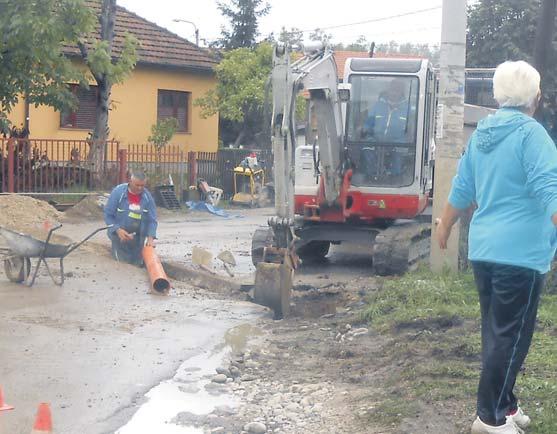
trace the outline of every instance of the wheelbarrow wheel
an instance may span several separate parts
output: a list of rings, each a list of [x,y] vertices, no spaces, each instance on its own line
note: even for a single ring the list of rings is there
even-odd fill
[[[21,283],[25,281],[28,277],[30,273],[31,269],[31,262],[29,258],[25,257],[16,256],[11,258],[4,260],[4,267],[5,273],[8,279],[12,282],[17,283]]]

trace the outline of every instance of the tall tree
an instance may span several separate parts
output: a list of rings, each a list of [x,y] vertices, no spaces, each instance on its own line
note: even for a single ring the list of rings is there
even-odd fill
[[[544,68],[544,64],[555,65],[557,42],[554,34],[551,43],[545,40],[540,48],[539,62],[535,62],[535,53],[537,28],[540,23],[550,26],[555,23],[545,22],[546,9],[542,9],[542,0],[480,0],[469,8],[467,47],[467,67],[494,67],[507,60],[525,60],[533,64],[541,63],[543,76],[542,85],[545,109],[540,119],[553,137],[557,140],[557,70],[553,67]],[[549,1],[544,0],[544,7],[552,6]]]
[[[226,52],[220,64],[216,67],[217,85],[215,89],[207,92],[203,97],[196,100],[194,104],[202,108],[202,116],[207,117],[219,114],[227,130],[223,132],[226,136],[224,138],[225,144],[233,139],[235,145],[244,144],[257,141],[256,134],[264,129],[264,121],[263,117],[265,97],[265,85],[272,69],[272,45],[267,43],[261,43],[255,49],[241,48]]]
[[[495,66],[506,60],[531,59],[534,51],[534,44],[536,32],[536,23],[541,0],[480,0],[469,8],[467,44],[467,67],[486,67]]]
[[[258,19],[268,14],[270,10],[270,5],[262,0],[227,0],[227,2],[219,1],[217,3],[219,10],[222,14],[230,23],[230,29],[221,28],[222,37],[217,41],[215,45],[226,50],[230,50],[238,48],[242,48],[255,47],[257,36],[259,36],[258,23]]]
[[[62,53],[63,46],[77,43],[79,39],[93,28],[94,16],[81,0],[7,0],[0,3],[0,123],[7,123],[6,116],[23,95],[30,104],[45,104],[61,110],[75,105],[75,99],[67,86],[67,82],[85,82],[85,76]]]
[[[304,37],[303,36],[303,31],[298,28],[293,27],[288,30],[283,26],[279,35],[278,41],[283,43],[288,44],[291,46],[302,45]]]
[[[101,11],[98,17],[100,28],[100,38],[90,41],[80,40],[79,45],[82,56],[97,84],[96,120],[94,129],[92,133],[90,149],[88,159],[96,176],[100,179],[105,155],[105,147],[109,132],[108,121],[111,101],[110,97],[113,84],[121,83],[131,72],[135,66],[137,59],[136,49],[138,42],[134,37],[127,34],[121,52],[118,57],[113,55],[114,31],[116,16],[116,0],[102,0]]]
[[[556,13],[557,4],[557,0],[543,0],[539,11],[538,24],[535,43],[534,58],[534,63],[542,75],[545,75],[547,69],[553,56],[552,43],[554,34]]]

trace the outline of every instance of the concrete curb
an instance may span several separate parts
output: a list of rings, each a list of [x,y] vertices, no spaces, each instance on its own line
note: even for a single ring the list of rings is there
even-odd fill
[[[218,292],[233,291],[240,291],[242,286],[239,282],[234,281],[229,278],[221,277],[217,275],[212,275],[203,271],[197,270],[176,262],[162,261],[162,265],[168,277],[172,279],[188,283],[193,286]]]

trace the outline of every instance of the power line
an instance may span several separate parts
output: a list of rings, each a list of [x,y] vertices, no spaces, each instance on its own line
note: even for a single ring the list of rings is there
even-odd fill
[[[412,28],[404,30],[399,31],[381,32],[375,32],[367,33],[363,36],[375,37],[379,37],[389,35],[398,34],[419,33],[429,31],[437,30],[441,30],[441,26],[436,26],[434,27],[424,27],[412,29]]]
[[[439,6],[418,10],[408,12],[390,16],[372,19],[356,22],[337,25],[324,27],[320,27],[311,29],[302,30],[302,32],[311,32],[317,30],[328,30],[359,25],[390,20],[403,17],[415,15],[440,9],[443,7],[440,4]]]

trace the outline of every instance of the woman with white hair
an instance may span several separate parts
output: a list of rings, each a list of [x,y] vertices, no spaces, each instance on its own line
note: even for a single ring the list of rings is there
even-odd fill
[[[540,74],[525,61],[503,63],[497,67],[493,78],[494,96],[500,106],[499,110],[479,123],[461,160],[442,216],[437,221],[436,235],[441,249],[445,248],[453,225],[468,208],[475,207],[469,230],[469,258],[472,264],[481,307],[482,369],[479,383],[477,402],[477,417],[472,426],[472,434],[492,433],[509,434],[521,433],[531,422],[519,406],[513,391],[517,375],[527,355],[533,335],[541,289],[555,251],[557,216],[557,149],[544,128],[532,117],[540,100]]]

